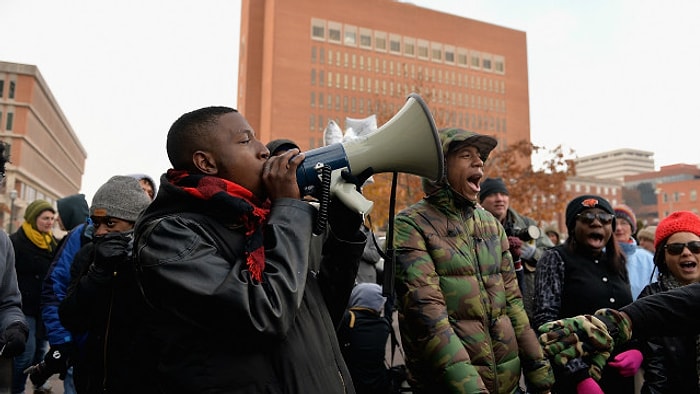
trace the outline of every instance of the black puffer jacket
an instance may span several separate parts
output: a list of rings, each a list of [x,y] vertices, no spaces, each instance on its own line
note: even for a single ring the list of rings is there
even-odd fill
[[[42,283],[47,273],[54,256],[55,250],[50,251],[46,249],[42,249],[35,245],[27,236],[22,227],[10,236],[15,252],[15,266],[17,274],[18,285],[22,296],[22,310],[25,315],[41,319],[40,303]]]
[[[652,393],[656,394],[667,393],[698,393],[697,353],[696,348],[696,335],[676,336],[654,337],[642,342],[644,377],[644,383],[641,393]],[[669,290],[658,281],[645,287],[640,294],[639,298]],[[668,324],[678,324],[669,320]]]
[[[156,358],[149,375],[154,377],[155,385],[150,392],[213,393],[354,393],[352,383],[338,345],[329,309],[339,320],[347,303],[364,245],[364,238],[358,230],[355,242],[346,242],[330,237],[324,245],[322,262],[309,262],[310,244],[320,241],[311,237],[314,208],[299,200],[281,199],[274,202],[264,231],[265,267],[261,283],[251,282],[243,252],[245,239],[242,232],[215,201],[199,200],[174,187],[163,178],[158,196],[136,224],[134,250],[144,294],[152,307],[143,325],[152,347],[143,351]]]

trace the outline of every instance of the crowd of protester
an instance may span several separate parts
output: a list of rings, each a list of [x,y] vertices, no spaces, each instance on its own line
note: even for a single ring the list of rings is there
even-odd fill
[[[168,130],[166,147],[171,166],[156,183],[147,174],[112,174],[96,192],[89,205],[82,193],[61,198],[54,205],[40,198],[27,204],[22,225],[11,234],[0,233],[0,358],[13,359],[11,392],[50,393],[49,377],[59,375],[65,393],[553,393],[700,393],[700,328],[698,322],[700,267],[700,219],[694,212],[678,211],[661,220],[657,227],[641,227],[629,205],[613,206],[600,195],[576,195],[565,208],[566,234],[517,213],[508,203],[512,192],[503,178],[485,178],[484,163],[497,144],[496,138],[456,128],[439,130],[446,170],[439,180],[423,180],[424,198],[398,213],[395,220],[395,254],[386,257],[369,222],[334,196],[325,202],[301,194],[295,172],[305,158],[298,145],[289,139],[261,143],[243,115],[229,107],[205,107],[181,115]],[[395,265],[395,294],[383,295],[381,264]],[[361,192],[366,180],[344,174],[341,178]],[[684,327],[664,329],[663,319],[671,317],[686,322]],[[53,234],[56,227],[66,234],[59,239]]]

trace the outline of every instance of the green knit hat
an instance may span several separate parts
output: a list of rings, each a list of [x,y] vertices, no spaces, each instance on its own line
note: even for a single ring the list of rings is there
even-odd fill
[[[55,210],[53,206],[48,202],[44,200],[38,199],[29,204],[26,209],[24,215],[24,219],[35,228],[36,220],[41,213],[48,210],[55,214]]]

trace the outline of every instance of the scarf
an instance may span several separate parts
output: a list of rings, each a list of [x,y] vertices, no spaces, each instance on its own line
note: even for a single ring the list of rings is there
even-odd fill
[[[668,290],[679,288],[684,286],[675,277],[671,275],[667,275],[659,274],[659,282],[661,283],[662,287]],[[695,337],[696,347],[696,373],[698,377],[698,387],[700,390],[700,335]]]
[[[267,222],[270,210],[269,200],[259,204],[251,191],[237,184],[221,178],[171,169],[166,172],[166,179],[172,184],[190,195],[202,200],[210,201],[224,206],[227,211],[234,216],[239,223],[244,226],[246,239],[245,251],[246,259],[246,264],[252,278],[259,283],[262,282],[262,273],[265,267],[265,257],[263,239],[263,225]]]
[[[42,249],[52,252],[57,245],[55,239],[51,233],[44,233],[39,231],[31,226],[29,222],[25,221],[22,225],[22,229],[27,237],[33,244]]]

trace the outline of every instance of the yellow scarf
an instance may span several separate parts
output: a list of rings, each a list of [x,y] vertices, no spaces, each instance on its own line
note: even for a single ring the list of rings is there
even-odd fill
[[[51,233],[43,233],[37,230],[31,226],[31,224],[26,221],[22,225],[22,229],[29,240],[33,243],[38,247],[52,252],[57,245],[55,239]]]

